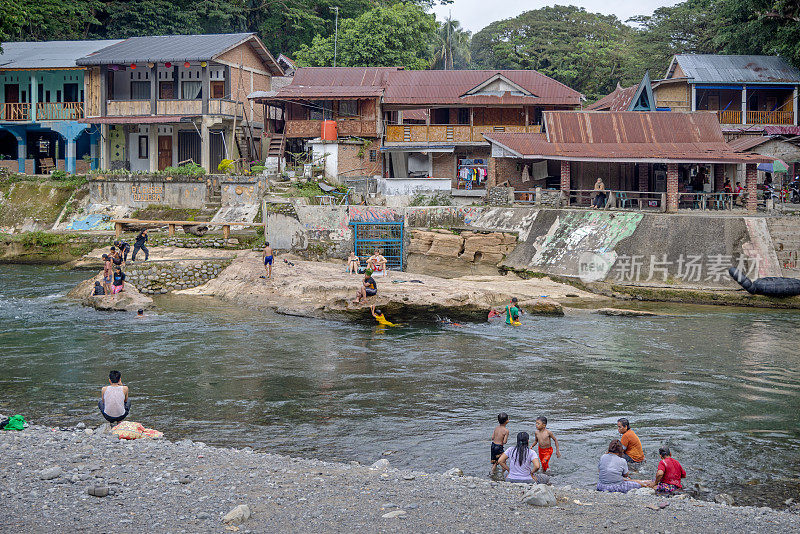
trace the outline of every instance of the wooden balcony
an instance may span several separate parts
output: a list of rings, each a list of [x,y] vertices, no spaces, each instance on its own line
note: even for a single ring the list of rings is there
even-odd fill
[[[483,134],[498,133],[541,133],[541,125],[507,125],[485,126],[453,125],[415,125],[386,125],[386,142],[393,143],[448,143],[463,144],[486,143]]]
[[[754,124],[777,125],[794,125],[794,113],[791,111],[746,111],[746,122],[742,123],[742,112],[739,110],[718,110],[717,113],[720,124]]]
[[[0,104],[0,121],[25,122],[29,122],[31,118],[30,115],[30,104],[26,103],[6,103],[4,104]]]
[[[336,120],[338,136],[358,136],[377,137],[376,121],[346,120]],[[322,126],[322,120],[288,120],[286,123],[286,137],[314,138],[321,136]]]
[[[202,100],[184,100],[171,99],[167,100],[157,100],[157,115],[191,115],[193,116],[202,114]]]
[[[156,115],[202,116],[202,99],[158,99],[156,103]],[[109,100],[107,104],[107,116],[151,116],[150,100]],[[218,99],[209,99],[208,115],[242,116],[242,110],[236,101]]]
[[[109,100],[107,103],[107,115],[116,117],[121,116],[145,116],[150,115],[150,100]]]
[[[36,115],[37,122],[38,121],[76,120],[84,118],[84,104],[81,102],[67,102],[61,103],[41,102],[37,104]]]

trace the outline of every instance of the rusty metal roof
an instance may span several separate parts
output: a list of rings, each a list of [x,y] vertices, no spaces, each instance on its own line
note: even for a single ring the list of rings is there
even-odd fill
[[[723,139],[719,125],[714,114],[698,112],[692,113],[658,112],[562,112],[545,112],[546,134],[494,133],[483,134],[489,142],[500,147],[518,157],[586,161],[627,161],[711,163],[755,163],[768,162],[769,158],[734,151]]]
[[[725,143],[716,114],[712,112],[695,112],[691,113],[671,112],[638,112],[634,111],[614,112],[592,112],[546,111],[544,115],[545,128],[550,142],[558,143]]]
[[[389,77],[384,100],[385,104],[404,105],[566,105],[579,106],[582,94],[555,80],[533,70],[462,70],[446,71],[436,70],[434,71],[400,71],[392,73]],[[466,94],[498,75],[502,76],[528,93],[514,92],[510,91],[500,95],[484,94]]]
[[[291,83],[279,90],[276,99],[297,99],[354,98],[379,97],[383,94],[387,77],[390,72],[398,71],[398,67],[305,67],[299,69],[295,72]]]
[[[149,115],[147,116],[123,116],[92,117],[80,119],[76,122],[82,123],[95,124],[158,124],[177,123],[182,122],[182,119],[190,119],[193,117],[200,117],[200,115],[163,115],[153,116]]]
[[[587,106],[583,109],[593,111],[623,111],[628,109],[637,91],[638,85],[629,86],[624,88],[618,83],[614,91],[600,99],[594,103]]]
[[[753,135],[746,135],[728,142],[729,149],[739,152],[743,152],[761,145],[771,140],[772,138],[767,136]]]

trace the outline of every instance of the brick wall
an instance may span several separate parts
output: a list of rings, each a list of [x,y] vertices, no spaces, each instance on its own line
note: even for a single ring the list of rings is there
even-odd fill
[[[713,164],[714,178],[714,191],[718,192],[723,190],[724,185],[725,173],[725,169],[723,164]]]
[[[667,163],[667,181],[666,185],[667,193],[667,202],[666,211],[672,213],[677,211],[678,205],[678,180],[679,176],[678,171],[678,163]]]
[[[495,165],[495,184],[501,184],[507,181],[510,186],[521,186],[521,171],[518,171],[518,160],[510,158],[497,158]]]
[[[648,191],[649,182],[648,178],[649,172],[649,168],[650,164],[640,163],[638,166],[638,191]]]
[[[450,177],[453,181],[453,185],[455,188],[455,179],[456,157],[454,153],[433,153],[433,176],[437,178],[445,178]]]
[[[359,152],[362,152],[363,144],[357,142],[353,143],[340,142],[338,146],[338,174],[348,176],[371,176],[383,174],[382,159],[383,157],[379,150],[380,147],[377,139],[367,139],[373,143],[368,147],[363,149],[363,157],[359,157]],[[374,155],[375,161],[370,161],[370,152],[374,150]]]
[[[246,67],[265,71],[269,71],[269,69],[248,43],[244,43],[221,55],[218,59],[235,65],[241,64]],[[232,72],[235,67],[231,67]]]
[[[745,188],[747,193],[746,206],[747,211],[754,212],[757,210],[757,166],[754,164],[746,164],[745,177]]]
[[[566,161],[562,161],[561,164],[560,185],[560,189],[568,195],[571,188],[571,167],[570,162]]]

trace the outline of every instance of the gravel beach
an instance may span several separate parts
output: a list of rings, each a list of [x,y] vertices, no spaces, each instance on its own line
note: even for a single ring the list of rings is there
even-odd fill
[[[0,530],[11,532],[302,532],[511,532],[533,531],[582,532],[590,531],[653,532],[800,532],[800,515],[766,508],[738,507],[683,498],[636,495],[606,494],[568,486],[538,487],[534,493],[555,497],[555,505],[538,506],[523,502],[523,495],[533,487],[453,474],[431,474],[393,469],[386,459],[360,459],[366,465],[324,462],[244,450],[211,447],[199,442],[158,440],[120,441],[106,427],[88,429],[82,428],[56,429],[33,425],[23,431],[0,432]],[[434,451],[442,456],[442,471],[457,467],[458,449]]]

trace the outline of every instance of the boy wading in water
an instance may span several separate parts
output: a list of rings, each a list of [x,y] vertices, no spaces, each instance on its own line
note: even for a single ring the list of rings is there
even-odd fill
[[[274,254],[269,242],[265,242],[265,247],[263,253],[263,257],[264,265],[266,272],[266,278],[271,278],[272,268],[274,258]]]
[[[547,418],[543,416],[536,418],[536,428],[534,441],[534,445],[538,442],[539,448],[538,453],[543,472],[547,471],[549,467],[549,461],[554,450],[550,442],[551,438],[555,444],[556,454],[557,458],[561,458],[558,441],[552,432],[546,428],[547,422]]]
[[[515,325],[521,324],[519,320],[521,312],[518,306],[518,300],[516,297],[512,297],[510,305],[506,306],[505,310],[506,314],[506,324]]]
[[[498,416],[498,424],[493,431],[490,452],[491,466],[490,475],[492,475],[496,469],[499,457],[504,453],[504,446],[507,442],[509,435],[509,431],[507,427],[508,421],[508,415],[502,411]]]
[[[128,416],[130,408],[129,391],[128,387],[123,385],[121,381],[121,373],[113,369],[109,374],[109,385],[102,388],[101,393],[101,399],[98,404],[98,406],[103,416],[110,424],[114,425],[122,421]]]

